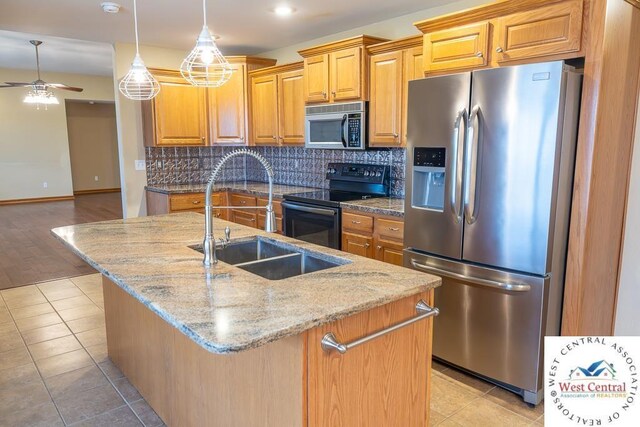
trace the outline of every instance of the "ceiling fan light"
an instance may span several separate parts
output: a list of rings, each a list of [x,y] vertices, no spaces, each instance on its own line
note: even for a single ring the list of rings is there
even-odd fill
[[[229,63],[219,50],[206,24],[202,30],[193,49],[183,61],[180,68],[182,76],[191,84],[195,86],[208,87],[219,87],[226,83],[231,77],[233,70]]]
[[[146,67],[139,54],[136,54],[129,70],[125,76],[119,81],[119,89],[122,94],[129,99],[134,100],[149,100],[154,98],[160,91],[160,85]]]
[[[58,105],[59,101],[52,92],[48,90],[38,89],[31,89],[27,94],[23,101],[24,103],[31,104],[35,104],[39,109],[39,105]]]

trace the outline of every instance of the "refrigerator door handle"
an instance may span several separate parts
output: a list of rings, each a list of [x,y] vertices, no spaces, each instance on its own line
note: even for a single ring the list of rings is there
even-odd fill
[[[425,271],[434,274],[456,279],[468,281],[475,284],[483,286],[510,292],[526,292],[531,289],[530,285],[521,283],[507,283],[467,276],[467,275],[456,273],[421,263],[414,259],[411,259],[411,264],[417,269]]]
[[[460,126],[463,125],[463,141],[466,140],[466,132],[468,125],[468,116],[467,109],[464,108],[458,112],[454,123],[452,141],[452,147],[453,151],[452,160],[452,168],[450,186],[450,207],[455,219],[456,223],[460,223],[462,220],[462,205],[458,200],[458,192],[462,185],[462,175],[463,169],[460,164],[461,160],[459,156],[464,155],[464,145],[462,150],[459,149]]]
[[[466,222],[470,225],[476,222],[477,218],[476,204],[477,186],[477,177],[480,172],[480,164],[478,161],[478,156],[480,140],[480,118],[481,112],[480,107],[477,105],[473,107],[469,116],[469,123],[467,129],[467,137],[465,145],[466,150],[465,159],[465,169],[464,173],[466,178],[466,183],[464,191],[464,211]],[[474,123],[478,123],[478,133],[474,132]],[[471,174],[472,163],[475,163],[475,173]],[[470,195],[473,188],[473,196]]]

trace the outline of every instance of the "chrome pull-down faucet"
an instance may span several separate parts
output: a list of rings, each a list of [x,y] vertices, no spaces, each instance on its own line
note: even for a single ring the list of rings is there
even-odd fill
[[[266,208],[265,223],[265,231],[271,233],[276,232],[276,220],[272,202],[273,196],[273,169],[266,159],[261,155],[253,151],[246,149],[238,149],[224,156],[217,164],[214,168],[207,183],[205,198],[205,233],[203,245],[204,258],[203,264],[208,267],[217,263],[216,250],[216,242],[213,233],[213,220],[211,200],[213,185],[225,163],[234,157],[245,155],[251,156],[258,160],[267,172],[269,192],[268,197],[268,204],[263,207],[251,207],[257,209]],[[225,239],[221,240],[221,245],[226,245],[230,239],[230,231],[227,227],[225,231]]]

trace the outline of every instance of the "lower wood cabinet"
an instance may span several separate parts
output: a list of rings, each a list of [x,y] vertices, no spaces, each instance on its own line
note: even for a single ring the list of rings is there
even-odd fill
[[[252,212],[248,212],[243,210],[239,210],[233,209],[231,212],[230,221],[233,222],[250,227],[257,227],[257,214]]]
[[[375,259],[397,265],[403,266],[403,250],[404,222],[395,218],[343,211],[342,216],[342,250],[357,255]]]

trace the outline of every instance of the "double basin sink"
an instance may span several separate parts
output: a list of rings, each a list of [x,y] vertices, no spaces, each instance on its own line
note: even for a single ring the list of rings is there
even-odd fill
[[[270,280],[279,280],[327,269],[350,263],[348,260],[313,252],[282,242],[258,236],[248,239],[233,240],[225,246],[221,246],[216,249],[217,261],[233,265],[244,270]],[[202,252],[202,246],[191,246],[192,249]]]

